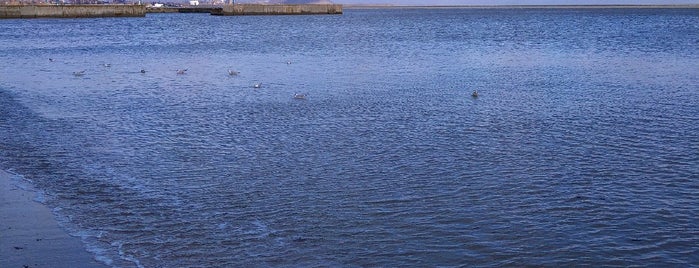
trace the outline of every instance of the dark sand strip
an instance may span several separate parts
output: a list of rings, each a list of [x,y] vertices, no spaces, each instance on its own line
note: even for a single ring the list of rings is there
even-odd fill
[[[43,267],[106,267],[106,265],[97,262],[92,255],[86,251],[85,247],[79,238],[70,236],[66,231],[59,226],[50,209],[34,200],[36,193],[18,188],[12,174],[0,169],[0,267],[4,268]]]

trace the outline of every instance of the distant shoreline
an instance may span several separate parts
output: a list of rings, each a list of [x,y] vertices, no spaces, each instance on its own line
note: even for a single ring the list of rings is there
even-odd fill
[[[699,9],[699,4],[693,5],[427,5],[423,6],[407,5],[372,5],[350,4],[343,4],[344,9]]]

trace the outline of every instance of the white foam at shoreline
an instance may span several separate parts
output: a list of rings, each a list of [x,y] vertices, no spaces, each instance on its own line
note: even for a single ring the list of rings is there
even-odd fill
[[[10,250],[0,250],[0,267],[44,266],[49,267],[102,267],[86,249],[81,241],[71,236],[61,227],[48,207],[35,201],[33,197],[37,194],[29,184],[23,184],[22,176],[20,175],[0,170],[0,178],[2,202],[0,202],[0,214],[5,218],[0,223],[0,235],[3,245],[11,246]]]

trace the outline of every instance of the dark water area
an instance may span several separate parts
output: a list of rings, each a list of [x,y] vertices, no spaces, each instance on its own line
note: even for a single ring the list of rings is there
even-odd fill
[[[342,16],[279,16],[223,17],[200,14],[150,14],[145,18],[0,20],[0,168],[20,173],[41,191],[41,197],[72,235],[80,236],[97,260],[114,267],[346,267],[599,266],[698,267],[699,259],[699,14],[696,9],[347,9]],[[308,95],[304,101],[292,98],[298,92]],[[228,69],[241,72],[230,77]]]

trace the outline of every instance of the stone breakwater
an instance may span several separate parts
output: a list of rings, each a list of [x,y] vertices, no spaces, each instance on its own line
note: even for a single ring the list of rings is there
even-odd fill
[[[336,4],[304,4],[286,5],[282,4],[278,5],[248,4],[237,4],[233,5],[228,5],[224,6],[219,10],[215,10],[210,13],[213,15],[304,15],[327,14],[342,14],[343,10],[342,5]]]
[[[0,6],[0,18],[69,18],[92,17],[145,17],[146,10],[144,5],[9,5],[5,6]]]

